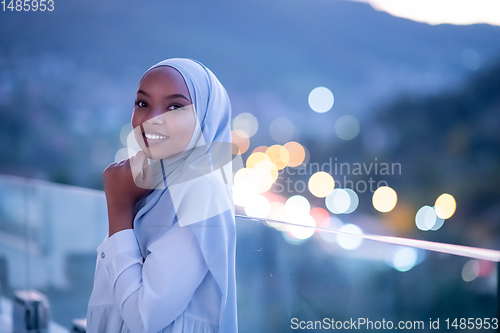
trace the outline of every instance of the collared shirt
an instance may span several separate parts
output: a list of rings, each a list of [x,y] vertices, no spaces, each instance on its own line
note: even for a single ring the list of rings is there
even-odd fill
[[[87,333],[119,333],[166,332],[177,333],[184,332],[217,333],[218,329],[221,295],[216,282],[205,262],[199,245],[190,229],[179,227],[177,223],[150,244],[148,254],[145,259],[141,254],[135,233],[133,229],[122,230],[105,239],[97,249],[97,258],[94,285],[87,312]]]

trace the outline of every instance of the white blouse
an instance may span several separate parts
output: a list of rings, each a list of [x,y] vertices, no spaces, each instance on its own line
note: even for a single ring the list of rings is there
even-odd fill
[[[93,290],[89,301],[87,313],[87,333],[155,333],[160,332],[179,333],[184,332],[217,333],[218,329],[221,294],[216,282],[204,261],[200,247],[190,229],[181,227],[176,223],[149,245],[147,258],[142,257],[134,230],[128,229],[120,231],[105,239],[97,249],[98,254],[97,259]]]

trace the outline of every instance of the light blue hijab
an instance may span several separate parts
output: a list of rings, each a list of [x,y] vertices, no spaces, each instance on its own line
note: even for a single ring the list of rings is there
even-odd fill
[[[237,332],[237,305],[235,263],[236,231],[232,193],[232,178],[231,131],[230,127],[231,113],[231,105],[226,91],[214,74],[206,67],[196,60],[180,58],[172,58],[160,62],[148,69],[145,74],[157,66],[170,66],[179,71],[187,84],[197,119],[197,125],[190,143],[183,153],[171,159],[159,161],[164,187],[151,190],[136,206],[136,215],[134,221],[134,229],[139,245],[140,250],[144,258],[148,255],[148,245],[177,222],[182,227],[189,227],[198,241],[206,263],[221,291],[220,318],[219,326],[220,332],[233,333]]]

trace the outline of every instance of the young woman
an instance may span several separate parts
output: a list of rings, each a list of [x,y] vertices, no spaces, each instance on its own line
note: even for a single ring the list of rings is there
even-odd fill
[[[236,237],[232,191],[231,137],[230,133],[231,105],[225,89],[211,71],[197,60],[173,58],[160,62],[146,71],[139,84],[132,119],[135,139],[141,150],[130,158],[108,166],[104,172],[104,186],[108,210],[109,232],[98,249],[94,286],[87,310],[87,333],[144,332],[159,332],[236,333],[238,329],[235,266]]]

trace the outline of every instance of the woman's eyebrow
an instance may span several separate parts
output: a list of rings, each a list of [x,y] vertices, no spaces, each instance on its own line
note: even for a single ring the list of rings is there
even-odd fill
[[[189,99],[183,95],[181,94],[173,94],[171,95],[170,95],[166,97],[165,98],[165,99],[170,98],[183,98],[189,102]],[[140,93],[146,96],[151,97],[146,92],[142,90],[138,90],[138,94]]]

